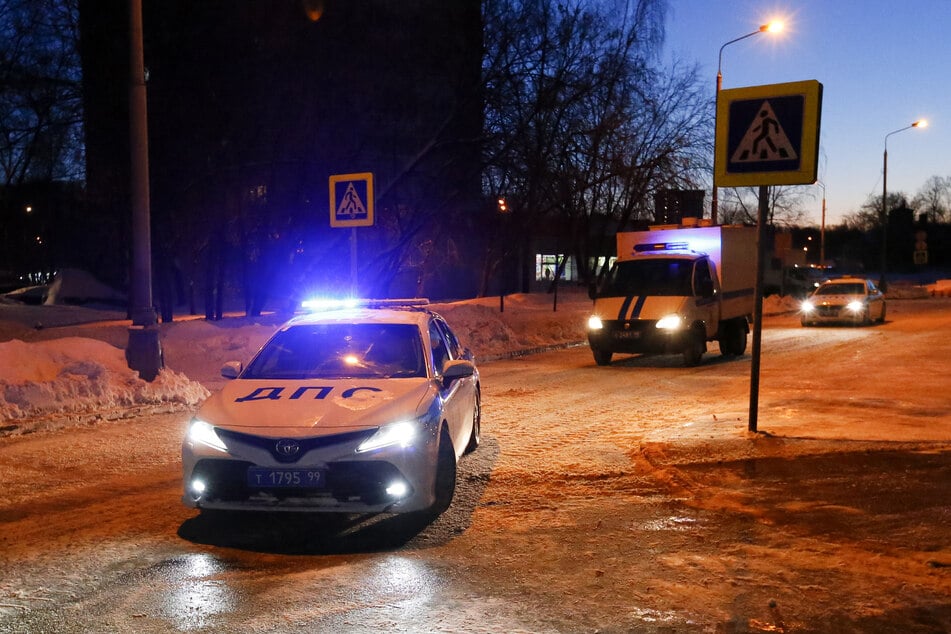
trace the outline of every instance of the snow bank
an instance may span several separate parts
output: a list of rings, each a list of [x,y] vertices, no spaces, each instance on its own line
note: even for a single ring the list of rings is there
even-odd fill
[[[43,304],[50,305],[69,303],[81,303],[102,302],[116,304],[122,304],[125,300],[124,295],[102,283],[89,273],[78,269],[63,269],[57,273],[49,286],[47,298]]]
[[[503,304],[498,296],[456,302],[449,304],[435,304],[430,307],[445,318],[453,329],[474,353],[477,360],[489,360],[533,350],[586,342],[585,324],[590,314],[592,302],[583,292],[572,289],[560,295],[557,305],[552,295],[528,294],[515,294],[506,296]]]
[[[22,432],[46,426],[52,418],[92,419],[122,417],[121,412],[139,412],[143,409],[170,411],[194,406],[210,394],[204,387],[182,375],[165,368],[151,384],[139,378],[137,373],[129,369],[122,350],[101,341],[78,337],[65,338],[29,343],[16,339],[0,343],[0,418],[3,432]]]

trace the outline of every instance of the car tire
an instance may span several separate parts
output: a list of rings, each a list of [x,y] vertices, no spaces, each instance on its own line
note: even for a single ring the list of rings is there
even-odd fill
[[[434,494],[435,500],[433,504],[428,510],[429,514],[434,517],[439,515],[448,509],[451,504],[454,494],[456,482],[456,472],[457,468],[455,455],[448,429],[444,426],[440,434],[434,483]]]
[[[813,324],[805,319],[801,319],[801,326],[805,327],[809,327]]]
[[[724,356],[742,356],[745,352],[747,345],[747,334],[741,322],[732,320],[724,325],[724,332],[723,337],[720,341],[721,354]]]
[[[481,399],[479,390],[476,388],[475,396],[475,400],[473,418],[473,424],[468,443],[464,451],[465,454],[469,454],[475,451],[481,443]]]
[[[611,351],[598,348],[592,348],[593,357],[597,365],[601,366],[605,366],[610,365],[612,358],[613,354]]]
[[[691,333],[683,350],[683,358],[685,367],[694,367],[700,364],[704,350],[704,340],[696,333]]]
[[[879,323],[885,323],[886,319],[886,305],[883,301],[881,313],[878,320]]]

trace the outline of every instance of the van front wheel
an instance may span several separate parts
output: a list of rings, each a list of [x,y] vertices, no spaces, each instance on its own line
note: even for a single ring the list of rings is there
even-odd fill
[[[693,367],[699,365],[701,361],[705,346],[705,341],[696,334],[692,334],[688,339],[683,350],[684,365],[687,367]]]

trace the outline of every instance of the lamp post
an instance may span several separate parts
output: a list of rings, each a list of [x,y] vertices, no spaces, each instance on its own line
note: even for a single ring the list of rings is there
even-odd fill
[[[731,40],[723,44],[719,49],[718,64],[716,83],[715,108],[715,124],[718,106],[719,94],[722,88],[722,60],[723,50],[729,45],[751,37],[760,33],[767,32],[777,32],[781,31],[783,27],[783,23],[778,21],[774,21],[761,25],[757,30]],[[714,171],[712,186],[711,209],[711,221],[713,225],[717,224],[718,204],[718,194],[716,182],[716,176]]]
[[[142,0],[128,0],[130,41],[129,59],[130,191],[132,214],[132,269],[130,310],[132,322],[125,354],[129,368],[138,371],[141,378],[149,382],[153,381],[164,364],[155,311],[152,304],[151,253],[148,159],[147,110],[145,75],[143,59]]]
[[[826,211],[826,186],[820,180],[815,183],[822,188],[821,214],[820,235],[820,248],[819,265],[824,268],[825,264],[825,233]]]
[[[881,261],[879,286],[883,293],[886,289],[887,249],[887,227],[888,221],[887,198],[887,162],[888,158],[887,145],[888,138],[893,135],[907,130],[913,128],[923,128],[927,126],[927,121],[923,119],[914,122],[909,125],[886,134],[884,138],[883,167],[883,187],[881,221],[882,238],[881,247]]]

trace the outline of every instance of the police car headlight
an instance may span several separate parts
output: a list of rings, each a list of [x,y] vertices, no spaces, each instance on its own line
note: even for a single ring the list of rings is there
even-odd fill
[[[587,326],[589,330],[601,330],[603,327],[603,323],[600,317],[596,315],[593,315],[588,318]]]
[[[199,419],[193,419],[188,429],[186,436],[187,440],[194,444],[200,444],[222,451],[227,451],[226,446],[217,434],[214,427],[210,424]]]
[[[853,300],[848,303],[846,307],[850,312],[854,313],[858,313],[863,311],[865,307],[864,302],[857,300]]]
[[[809,301],[803,301],[801,305],[801,311],[804,313],[811,313],[816,309],[813,303]]]
[[[416,437],[418,432],[418,425],[414,422],[406,421],[402,421],[381,426],[373,435],[358,446],[357,452],[366,452],[390,446],[397,446],[406,447],[412,444]]]
[[[666,330],[676,330],[681,328],[683,321],[680,315],[675,314],[671,314],[663,317],[656,322],[656,328]]]

